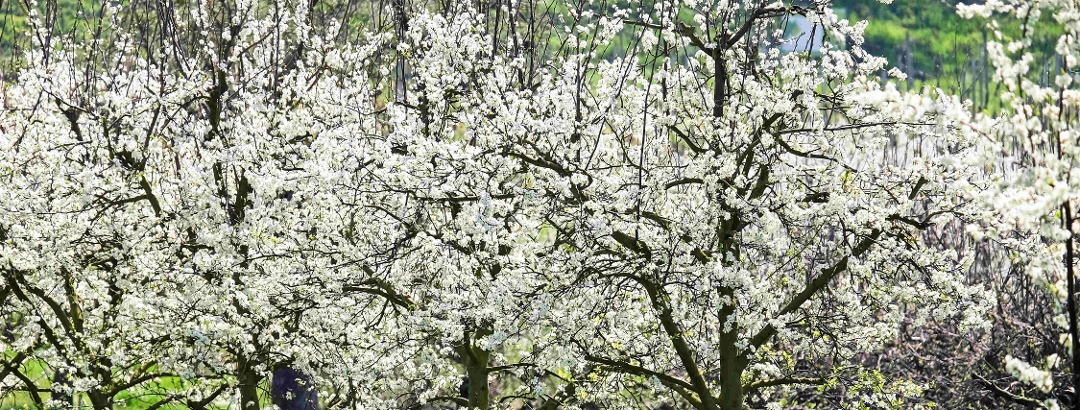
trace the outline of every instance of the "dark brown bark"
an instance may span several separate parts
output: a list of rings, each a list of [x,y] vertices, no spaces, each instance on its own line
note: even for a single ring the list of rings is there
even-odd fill
[[[1069,236],[1066,242],[1066,247],[1065,264],[1067,276],[1067,306],[1069,317],[1069,333],[1071,337],[1071,349],[1074,353],[1072,356],[1072,373],[1071,377],[1073,382],[1073,409],[1080,409],[1080,389],[1075,387],[1080,385],[1080,355],[1074,352],[1080,352],[1079,337],[1077,322],[1076,289],[1075,285],[1074,256],[1074,234],[1071,228],[1072,215],[1071,207],[1067,202],[1063,207],[1064,222],[1069,232]]]
[[[742,382],[742,374],[747,362],[737,346],[739,328],[736,321],[731,321],[732,326],[721,333],[719,342],[721,351],[719,380],[721,389],[719,408],[723,410],[738,410],[742,409],[744,397]],[[735,313],[734,291],[725,288],[720,291],[731,297],[731,302],[727,304],[721,309],[720,316],[725,322]]]

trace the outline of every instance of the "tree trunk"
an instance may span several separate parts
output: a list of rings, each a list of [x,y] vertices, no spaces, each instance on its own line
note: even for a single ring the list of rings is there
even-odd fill
[[[719,406],[721,410],[741,410],[743,407],[743,392],[741,380],[742,372],[741,370],[734,369],[730,371],[725,370],[720,374],[721,394]]]
[[[255,363],[245,358],[239,361],[238,376],[238,386],[240,393],[240,406],[241,410],[259,410],[260,408],[258,393],[258,389],[259,377],[255,370]]]
[[[718,403],[721,410],[741,410],[743,406],[743,389],[741,377],[747,361],[737,345],[739,330],[735,320],[731,320],[732,327],[721,333],[718,347],[722,349],[721,358],[721,372],[719,376],[721,398]],[[720,317],[727,321],[735,315],[735,306],[734,291],[725,287],[720,291],[731,297],[730,303],[724,306],[720,312]]]
[[[93,392],[87,392],[87,396],[89,399],[93,408],[96,410],[107,410],[112,409],[112,397],[104,394],[99,391]]]
[[[1073,409],[1080,409],[1080,349],[1078,338],[1080,332],[1078,332],[1076,295],[1074,264],[1075,260],[1074,247],[1074,239],[1075,235],[1072,231],[1071,223],[1072,219],[1071,206],[1067,201],[1064,206],[1064,222],[1069,234],[1066,244],[1065,264],[1067,276],[1067,304],[1069,323],[1069,333],[1071,337],[1072,363],[1073,400]]]
[[[472,409],[477,408],[485,410],[489,407],[488,362],[490,353],[474,345],[473,341],[492,333],[490,329],[485,328],[473,333],[466,331],[464,340],[458,349],[466,373],[468,388],[468,407]]]

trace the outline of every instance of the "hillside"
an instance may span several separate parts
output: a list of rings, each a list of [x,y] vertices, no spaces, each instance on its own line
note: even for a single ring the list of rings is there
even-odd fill
[[[904,68],[903,54],[911,55],[911,69],[905,69],[912,79],[912,86],[925,82],[942,87],[949,91],[977,101],[981,107],[993,109],[997,106],[993,92],[988,91],[992,81],[986,69],[985,42],[996,40],[993,32],[987,28],[986,20],[980,18],[962,19],[955,11],[957,0],[921,0],[899,1],[886,5],[874,0],[839,0],[834,3],[851,21],[870,20],[864,36],[866,41],[864,47],[873,54],[888,58],[891,65]],[[1034,33],[1031,51],[1035,56],[1035,61],[1045,61],[1048,69],[1052,69],[1057,62],[1048,56],[1053,55],[1054,47],[1063,29],[1046,15],[1039,20],[1030,23]],[[1020,37],[1022,26],[1020,21],[1006,17],[999,17],[1002,40]]]

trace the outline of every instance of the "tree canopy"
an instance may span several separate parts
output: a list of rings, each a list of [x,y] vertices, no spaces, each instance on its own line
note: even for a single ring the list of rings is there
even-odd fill
[[[899,87],[908,74],[863,49],[866,24],[839,17],[830,2],[533,0],[523,1],[187,0],[89,3],[73,27],[58,23],[57,3],[25,3],[20,51],[9,55],[0,123],[0,316],[5,319],[0,399],[37,407],[364,409],[510,408],[561,409],[928,408],[937,405],[1058,407],[1079,404],[1074,255],[1075,86],[1077,6],[1068,2],[1003,1],[957,6],[960,17],[978,19],[993,32],[985,47],[1002,110],[987,113],[942,89]],[[1054,74],[1033,72],[1033,30],[1045,11],[1062,27]],[[827,39],[817,51],[784,51],[792,18],[804,18]],[[992,30],[1005,17],[1023,22],[1019,34]]]

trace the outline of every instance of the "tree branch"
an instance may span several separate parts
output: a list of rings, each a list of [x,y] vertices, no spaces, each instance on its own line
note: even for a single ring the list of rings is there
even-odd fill
[[[877,241],[882,231],[875,228],[869,237],[863,239],[855,246],[850,255],[844,257],[833,265],[824,270],[778,312],[778,316],[794,312],[798,309],[815,294],[822,289],[838,274],[847,269],[848,262],[850,257],[859,257],[868,250]],[[761,346],[776,334],[777,330],[773,325],[769,324],[759,331],[751,340],[751,346],[757,348]]]
[[[585,360],[613,368],[618,372],[643,376],[655,377],[663,384],[688,400],[693,405],[697,408],[701,408],[701,402],[694,394],[694,387],[689,383],[671,376],[627,363],[611,359],[585,354]]]

